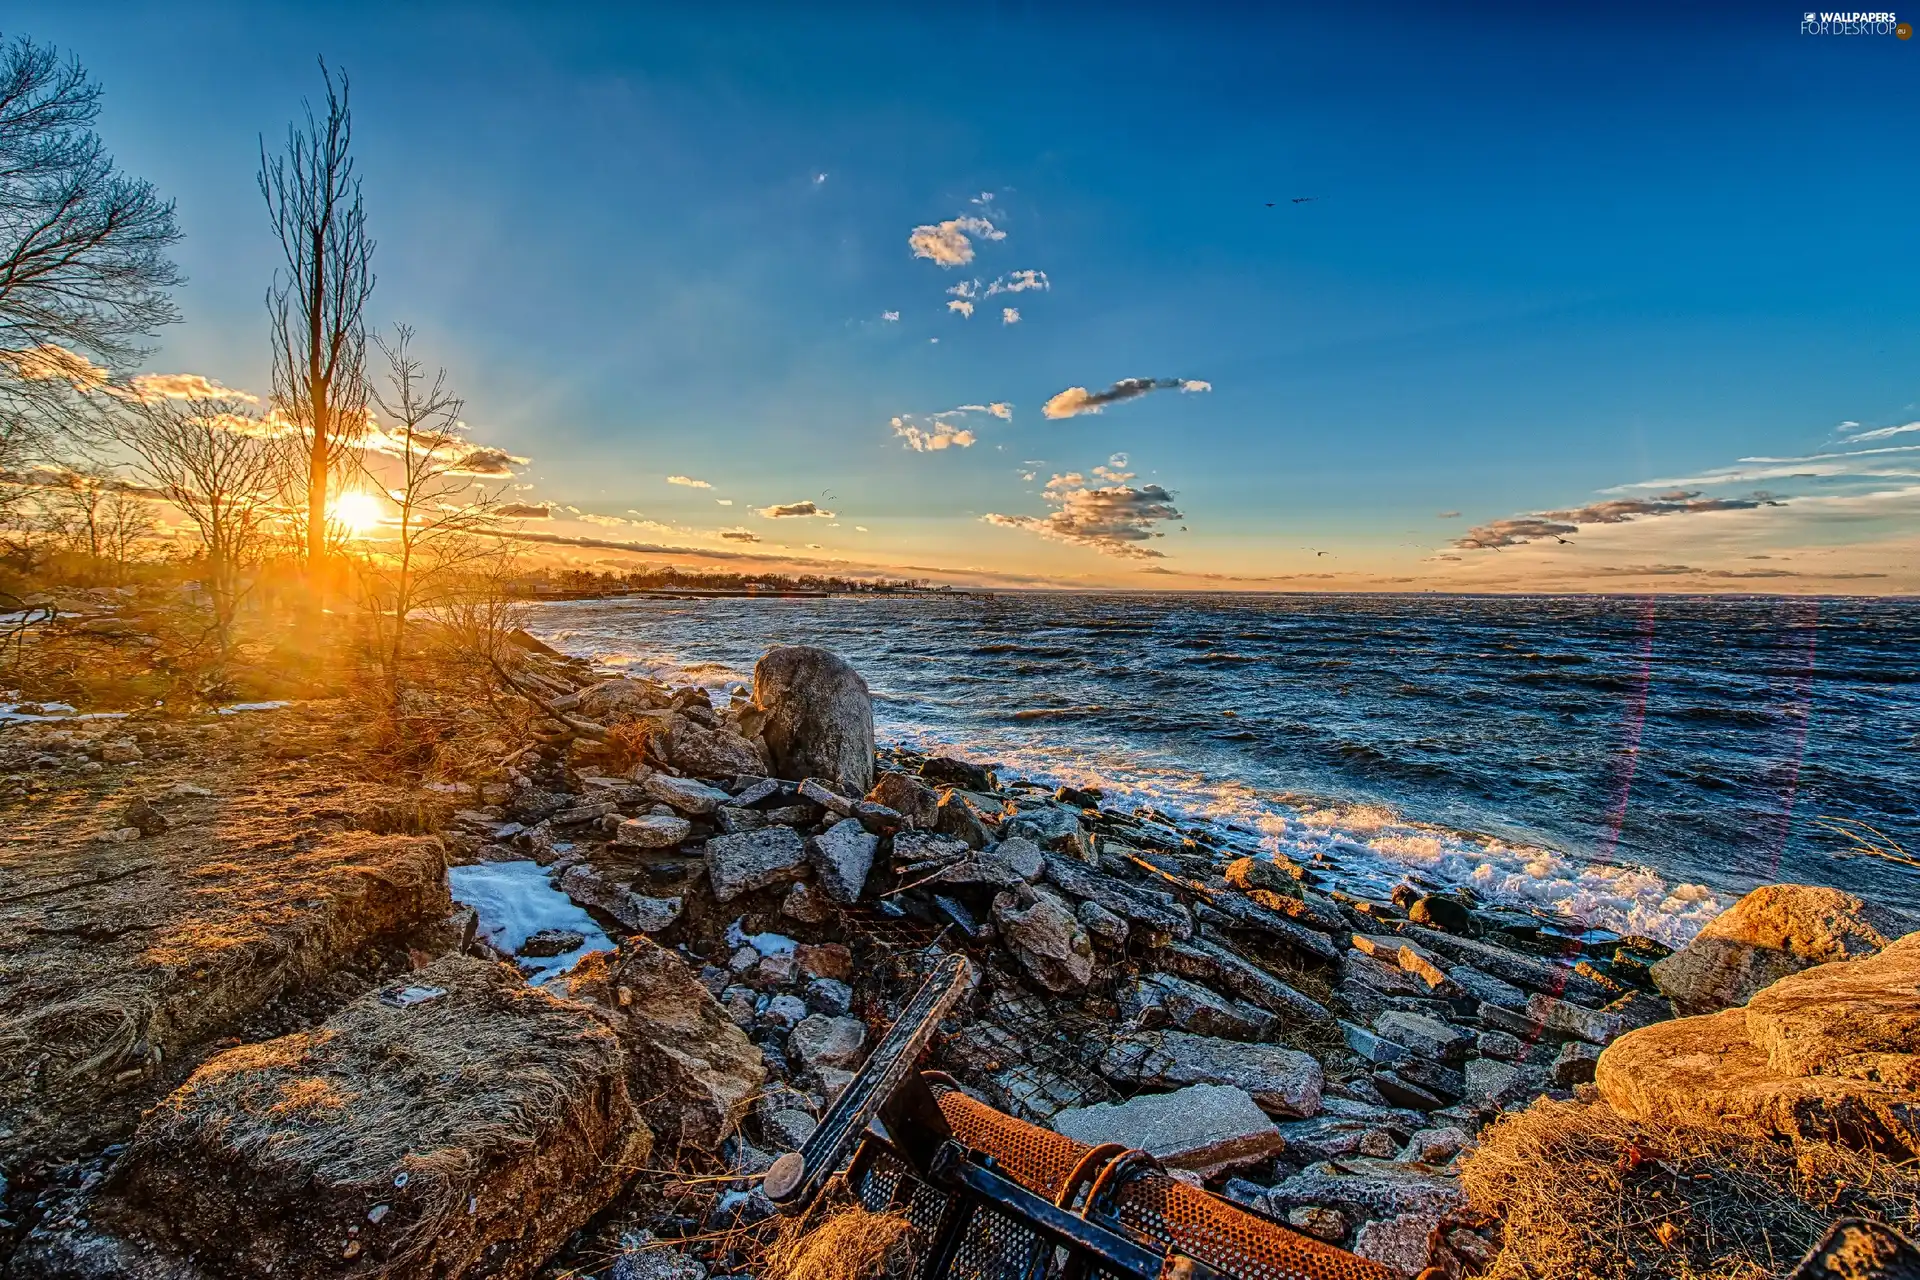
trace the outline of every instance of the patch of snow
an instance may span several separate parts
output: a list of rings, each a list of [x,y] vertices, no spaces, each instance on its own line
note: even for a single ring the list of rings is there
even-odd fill
[[[794,953],[799,943],[793,939],[772,932],[749,935],[742,928],[743,917],[731,923],[726,931],[725,938],[729,946],[736,949],[744,945],[750,945],[764,957]]]
[[[473,908],[478,916],[478,933],[495,949],[514,956],[529,937],[544,930],[562,930],[580,934],[586,940],[578,949],[553,957],[519,959],[521,966],[534,971],[529,981],[539,984],[568,971],[589,952],[615,950],[615,945],[586,912],[552,884],[546,869],[530,859],[450,867],[447,874],[453,899]]]
[[[228,704],[216,709],[218,715],[230,715],[248,712],[277,710],[293,705],[289,699]]]

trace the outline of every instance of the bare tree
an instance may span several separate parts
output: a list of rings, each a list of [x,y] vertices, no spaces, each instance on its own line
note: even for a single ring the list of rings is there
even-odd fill
[[[167,291],[183,281],[167,252],[179,238],[172,202],[161,200],[150,183],[119,172],[93,127],[100,111],[101,90],[74,58],[20,36],[0,48],[0,467],[17,467],[44,447],[49,435],[86,424],[97,402],[80,393],[101,385],[108,373],[92,361],[123,365],[144,353],[140,340],[179,317]]]
[[[354,177],[347,77],[337,82],[321,61],[327,101],[324,121],[305,103],[305,128],[290,125],[284,154],[270,158],[262,138],[259,183],[284,259],[266,296],[273,327],[273,401],[289,425],[303,470],[308,572],[319,571],[328,560],[327,505],[329,482],[366,428],[365,330],[363,313],[374,284],[371,262],[374,243],[368,234],[358,177]]]
[[[183,513],[196,530],[207,562],[205,585],[213,606],[215,635],[224,659],[231,651],[234,618],[244,593],[246,571],[254,561],[273,517],[277,459],[266,425],[249,399],[233,395],[176,397],[153,396],[134,401],[123,419],[122,442],[133,457],[132,468],[157,494]]]
[[[428,378],[421,363],[410,354],[413,330],[396,325],[394,340],[373,339],[388,365],[384,387],[371,393],[386,423],[365,454],[368,473],[398,472],[385,490],[396,509],[391,550],[372,546],[367,561],[369,580],[377,586],[376,635],[391,688],[397,685],[408,619],[416,610],[434,608],[499,547],[499,539],[488,536],[499,528],[504,485],[490,487],[463,466],[473,453],[460,417],[464,402],[449,390],[444,368]]]
[[[134,493],[126,482],[114,476],[71,471],[61,477],[61,483],[46,490],[43,498],[51,527],[69,549],[110,567],[115,578],[135,557],[138,545],[154,535],[158,523],[149,500]]]

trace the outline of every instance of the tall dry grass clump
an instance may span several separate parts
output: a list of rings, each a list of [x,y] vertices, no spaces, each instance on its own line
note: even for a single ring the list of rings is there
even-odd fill
[[[771,1280],[902,1280],[912,1272],[920,1245],[919,1234],[902,1212],[874,1213],[857,1204],[836,1205],[822,1216],[811,1214],[786,1222],[764,1255],[764,1274]]]
[[[1910,1234],[1920,1220],[1920,1168],[1824,1142],[1795,1142],[1693,1126],[1631,1122],[1605,1106],[1540,1099],[1530,1109],[1498,1119],[1464,1163],[1461,1180],[1474,1209],[1505,1221],[1505,1246],[1489,1274],[1497,1280],[1625,1280],[1656,1276],[1684,1280],[1753,1280],[1787,1276],[1835,1218],[1849,1216],[1878,1220]]]

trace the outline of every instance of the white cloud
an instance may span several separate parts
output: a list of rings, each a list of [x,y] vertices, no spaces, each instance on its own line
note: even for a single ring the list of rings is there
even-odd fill
[[[1872,440],[1888,438],[1907,433],[1920,432],[1920,422],[1912,422],[1907,424],[1887,427],[1861,432],[1850,437],[1848,443],[1855,443]],[[1858,427],[1857,423],[1851,425]]]
[[[986,287],[986,296],[992,296],[1002,293],[1017,293],[1032,290],[1050,290],[1050,280],[1044,271],[1027,269],[1013,272],[996,280]]]
[[[958,312],[964,317],[970,318],[974,310],[974,303],[963,299],[952,299],[947,304],[947,308],[951,311]]]
[[[944,420],[943,415],[936,415],[931,427],[923,427],[913,423],[906,416],[896,416],[890,421],[895,435],[904,440],[907,447],[916,452],[942,451],[951,448],[967,448],[976,443],[977,437],[973,431],[960,428]]]
[[[734,505],[734,500],[730,499],[716,499],[716,504],[723,506],[730,506]]]
[[[758,535],[744,528],[734,528],[719,531],[718,536],[726,540],[747,543],[755,543],[761,540]]]
[[[1211,383],[1200,380],[1130,378],[1119,380],[1101,392],[1089,392],[1085,387],[1070,387],[1050,399],[1043,407],[1043,415],[1051,420],[1089,413],[1100,413],[1106,406],[1143,396],[1155,390],[1177,389],[1185,393],[1212,391]]]
[[[881,313],[882,322],[897,322],[900,317],[900,312],[896,310],[888,310]]]
[[[769,519],[816,517],[832,519],[837,513],[819,507],[811,499],[797,502],[780,504],[758,509],[758,514]]]
[[[1097,487],[1080,473],[1055,474],[1046,485],[1043,497],[1060,508],[1045,517],[991,513],[982,517],[983,522],[1129,559],[1159,559],[1163,554],[1143,544],[1162,535],[1155,527],[1159,522],[1186,518],[1173,504],[1171,492],[1154,483],[1136,488],[1123,483],[1132,476],[1097,466],[1095,476],[1111,482]]]
[[[976,279],[961,282],[945,290],[949,295],[960,298],[975,298],[980,281]]]
[[[1002,311],[1003,325],[1012,325],[1020,322],[1021,316],[1019,309],[1012,307],[1003,307]]]
[[[855,525],[854,527],[856,531],[865,533],[871,531],[865,526]]]
[[[1004,240],[1005,234],[984,217],[968,216],[916,227],[910,235],[909,244],[914,257],[926,258],[945,268],[965,265],[974,258],[974,250],[969,234],[986,240]]]
[[[818,186],[823,184],[829,179],[829,174],[825,172],[820,172],[815,175],[813,179],[814,185]]]
[[[712,485],[706,481],[681,475],[668,475],[665,482],[671,485],[700,489],[711,489]]]

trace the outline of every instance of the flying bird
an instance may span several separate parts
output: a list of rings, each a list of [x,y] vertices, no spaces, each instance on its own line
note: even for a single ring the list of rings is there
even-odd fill
[[[1556,541],[1563,545],[1572,545],[1571,540],[1555,535]]]

